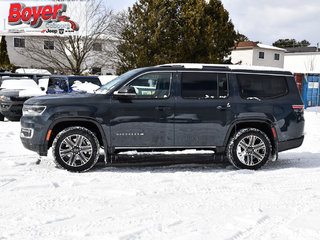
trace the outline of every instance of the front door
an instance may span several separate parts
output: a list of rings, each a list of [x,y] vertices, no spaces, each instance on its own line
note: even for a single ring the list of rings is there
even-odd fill
[[[112,99],[110,112],[111,116],[110,124],[111,128],[111,145],[117,149],[144,148],[157,148],[173,146],[174,142],[174,100],[172,96],[172,85],[173,73],[169,72],[153,72],[149,73],[146,73],[138,77],[126,84],[126,86],[133,86],[137,95],[129,99],[120,100],[114,98]]]
[[[180,75],[180,86],[182,87],[176,90],[179,91],[176,103],[175,114],[175,147],[211,147],[222,146],[232,115],[230,99],[228,98],[229,92],[227,74],[223,73],[205,72],[182,72]]]

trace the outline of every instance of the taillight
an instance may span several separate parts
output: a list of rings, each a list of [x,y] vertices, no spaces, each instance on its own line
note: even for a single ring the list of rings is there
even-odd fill
[[[292,110],[293,108],[294,112],[300,113],[304,111],[304,105],[292,105]]]

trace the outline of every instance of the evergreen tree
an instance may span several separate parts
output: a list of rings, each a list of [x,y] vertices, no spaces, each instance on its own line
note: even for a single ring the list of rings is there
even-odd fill
[[[303,40],[300,42],[295,39],[280,39],[273,43],[273,47],[274,46],[282,48],[287,48],[302,47],[306,47],[310,45],[310,42],[306,40]]]
[[[15,68],[14,67],[10,62],[7,50],[7,44],[5,38],[5,36],[2,36],[0,44],[0,71],[11,71]]]
[[[154,65],[166,63],[185,62],[216,63],[222,63],[234,44],[237,35],[228,13],[224,8],[220,0],[189,0],[138,0],[129,11],[129,21],[125,26],[121,34],[122,41],[118,48],[120,56],[120,60],[118,73],[122,73],[134,68]]]

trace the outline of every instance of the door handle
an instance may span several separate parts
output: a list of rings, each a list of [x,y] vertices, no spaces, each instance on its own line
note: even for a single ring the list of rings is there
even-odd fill
[[[171,107],[163,106],[158,106],[154,108],[158,111],[166,111],[171,109]]]
[[[217,106],[217,109],[221,111],[224,111],[230,108],[231,108],[231,104],[229,102],[227,105],[223,106]]]

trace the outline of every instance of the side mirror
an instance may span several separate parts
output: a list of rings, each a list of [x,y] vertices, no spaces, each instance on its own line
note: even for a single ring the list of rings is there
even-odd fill
[[[113,95],[116,99],[128,99],[132,98],[136,96],[136,92],[134,87],[130,86],[124,86],[124,87],[119,90],[120,91],[115,91]]]
[[[44,87],[40,87],[41,91],[45,91],[45,88]]]

